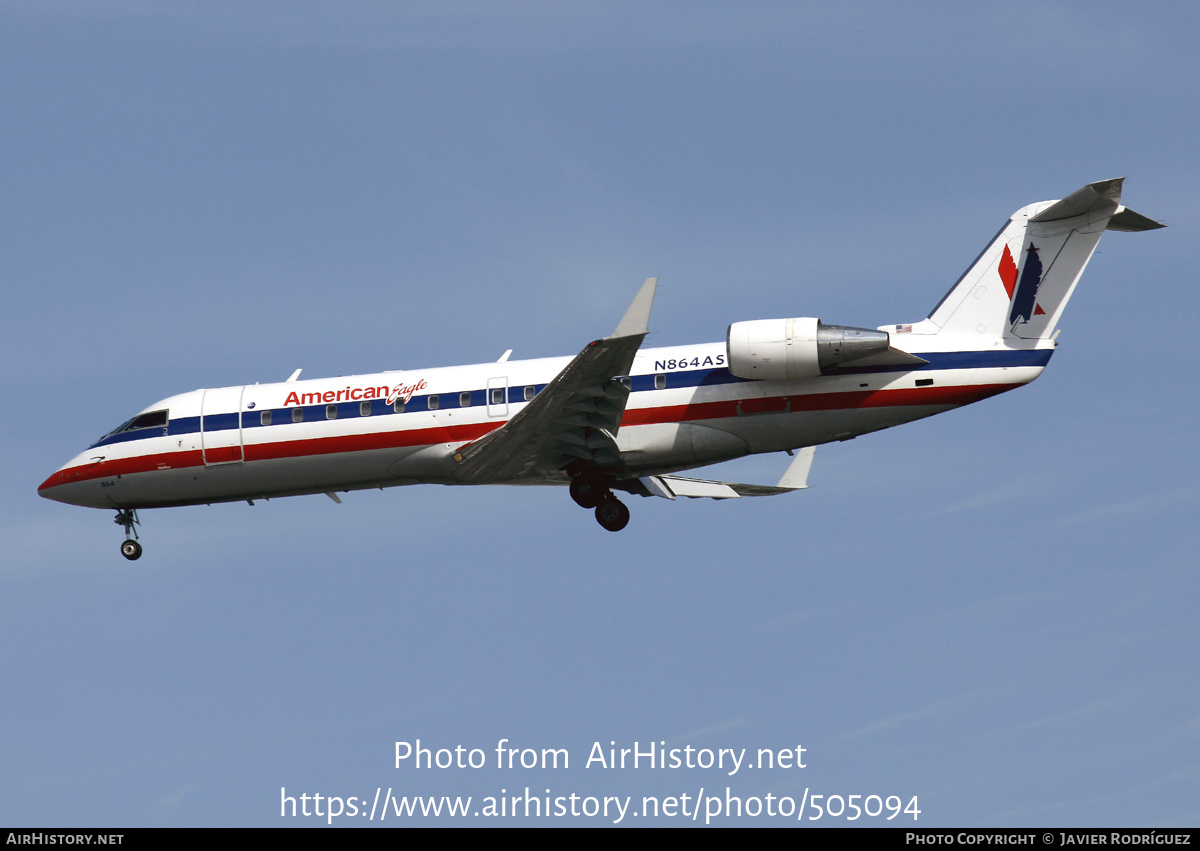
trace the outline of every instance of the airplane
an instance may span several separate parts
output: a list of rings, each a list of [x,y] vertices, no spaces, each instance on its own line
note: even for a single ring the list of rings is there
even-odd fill
[[[811,316],[733,322],[724,342],[643,349],[658,278],[647,279],[611,335],[589,342],[576,357],[509,360],[511,348],[497,362],[300,381],[298,368],[285,382],[197,390],[156,401],[63,465],[38,487],[42,497],[75,505],[114,510],[125,534],[120,552],[131,561],[143,554],[137,531],[140,509],[323,494],[340,503],[339,492],[406,485],[560,485],[607,530],[620,531],[631,515],[615,492],[646,497],[720,499],[776,495],[806,488],[815,448],[952,410],[1022,386],[1040,376],[1057,344],[1059,319],[1104,230],[1139,232],[1164,226],[1120,205],[1123,177],[1090,184],[1061,200],[1033,204],[1015,212],[924,320],[872,329],[828,324]],[[713,481],[676,474],[752,454],[782,451],[794,457],[776,486]]]

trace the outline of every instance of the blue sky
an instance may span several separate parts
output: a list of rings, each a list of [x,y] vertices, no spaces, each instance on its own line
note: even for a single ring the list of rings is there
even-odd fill
[[[1200,818],[1197,574],[1193,232],[1198,218],[1196,8],[1182,4],[625,3],[95,4],[0,2],[0,241],[5,398],[2,507],[0,822],[46,825],[279,825],[279,792],[486,796],[527,786],[555,794],[665,796],[730,787],[735,795],[919,795],[922,826],[1194,825]],[[651,346],[720,340],[732,320],[803,315],[863,327],[922,319],[1013,209],[1123,174],[1127,204],[1171,228],[1105,237],[1063,319],[1061,345],[1045,375],[1029,387],[941,417],[818,450],[808,492],[772,500],[635,502],[629,529],[611,536],[558,490],[424,487],[259,503],[144,512],[142,561],[124,562],[109,514],[39,500],[35,486],[76,451],[157,398],[196,388],[373,371],[570,353],[613,327],[644,277],[661,275]],[[594,741],[717,748],[806,748],[805,770],[657,772],[583,768]],[[572,768],[555,771],[394,769],[392,743],[417,739],[441,747],[567,747]],[[717,471],[737,480],[774,482],[788,461],[783,455],[747,459]]]

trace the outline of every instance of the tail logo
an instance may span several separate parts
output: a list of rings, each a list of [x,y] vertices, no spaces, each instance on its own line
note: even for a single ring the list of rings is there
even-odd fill
[[[1010,325],[1015,325],[1020,322],[1028,322],[1032,316],[1046,314],[1037,302],[1036,298],[1043,274],[1043,266],[1036,246],[1031,243],[1026,250],[1025,268],[1021,271],[1019,284],[1017,283],[1018,271],[1010,249],[1006,245],[1000,262],[998,272],[1012,302],[1012,307],[1009,318]]]
[[[1000,276],[1011,303],[1014,292],[1018,276],[1018,269],[1008,246],[1005,244],[1003,255],[1000,262],[998,270]]]

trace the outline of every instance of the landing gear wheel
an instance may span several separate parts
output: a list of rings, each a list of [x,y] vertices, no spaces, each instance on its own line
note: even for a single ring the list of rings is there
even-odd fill
[[[614,532],[619,531],[626,527],[630,519],[629,509],[618,499],[610,494],[595,507],[595,515],[598,523],[607,530]]]
[[[569,489],[571,497],[577,504],[586,509],[598,507],[609,493],[608,488],[595,479],[579,476],[571,480]]]
[[[138,559],[142,553],[142,548],[136,539],[137,535],[136,526],[140,524],[135,509],[125,508],[119,510],[114,521],[117,525],[122,526],[125,532],[126,539],[121,545],[120,549],[123,556],[130,561]]]

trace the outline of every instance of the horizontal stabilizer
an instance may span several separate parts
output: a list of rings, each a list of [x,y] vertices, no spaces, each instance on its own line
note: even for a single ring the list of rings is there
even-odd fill
[[[807,480],[816,448],[811,446],[799,449],[777,486],[769,486],[696,479],[668,475],[645,477],[639,480],[650,495],[673,499],[678,497],[723,499],[744,497],[777,495],[808,487]]]
[[[1106,229],[1123,232],[1138,232],[1162,228],[1167,226],[1122,206],[1111,218],[1108,223]]]
[[[1031,217],[1028,221],[1042,223],[1068,219],[1092,213],[1099,213],[1105,216],[1111,215],[1119,206],[1124,177],[1089,184],[1063,199],[1058,201],[1039,213]]]

